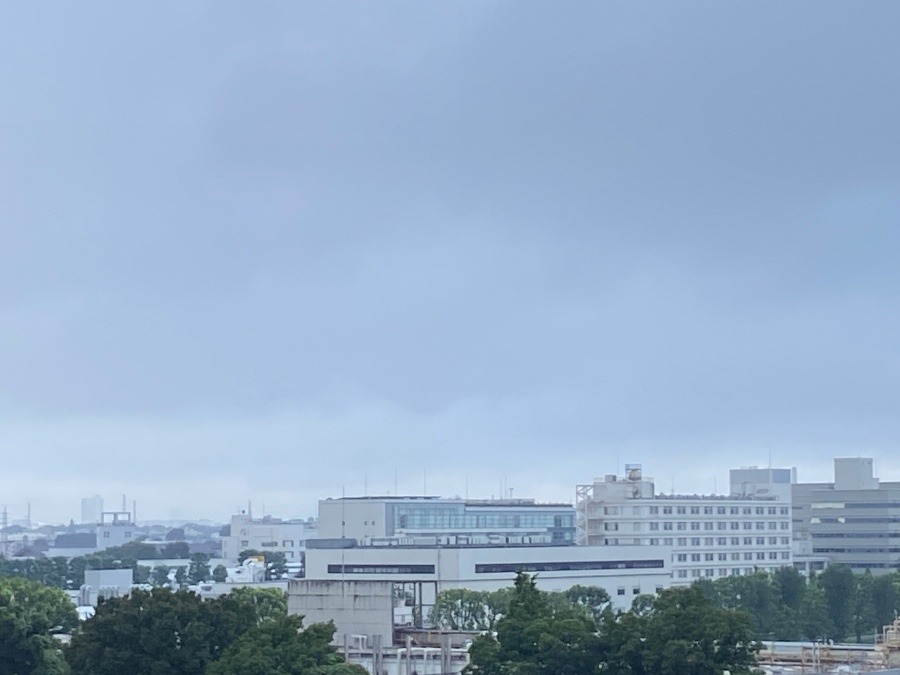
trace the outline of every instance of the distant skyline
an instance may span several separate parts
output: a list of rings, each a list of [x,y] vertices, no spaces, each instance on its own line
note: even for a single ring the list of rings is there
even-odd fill
[[[442,494],[488,497],[507,484],[520,496],[569,501],[576,486],[628,462],[641,463],[663,491],[710,492],[738,465],[796,466],[802,481],[829,480],[834,456],[872,456],[881,479],[900,480],[900,91],[899,5],[894,2],[692,3],[285,3],[198,2],[20,4],[0,7],[0,503],[41,520],[77,519],[81,496],[127,494],[147,518],[225,518],[249,499],[279,516],[313,515],[318,498],[393,488],[396,469],[400,491]]]

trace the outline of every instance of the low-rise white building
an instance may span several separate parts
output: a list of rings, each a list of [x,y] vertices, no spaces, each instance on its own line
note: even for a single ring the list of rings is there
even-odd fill
[[[758,570],[772,571],[792,564],[792,523],[790,493],[791,471],[775,469],[759,470],[754,468],[733,470],[731,492],[728,496],[706,495],[655,495],[653,479],[643,476],[640,465],[626,465],[626,476],[608,475],[576,488],[576,502],[579,544],[589,546],[666,546],[671,550],[672,582],[677,585],[690,583],[700,578],[710,579],[752,573]]]
[[[517,546],[454,547],[432,546],[359,546],[350,548],[309,548],[306,553],[306,579],[328,581],[386,581],[402,584],[430,584],[435,593],[452,588],[494,591],[511,585],[518,571],[537,574],[537,585],[544,591],[563,591],[575,585],[599,586],[605,589],[617,608],[628,608],[636,595],[657,592],[671,584],[671,549],[663,546]]]
[[[222,557],[233,562],[237,561],[241,552],[250,549],[262,552],[283,552],[289,565],[293,563],[302,564],[307,540],[317,537],[317,529],[315,519],[284,520],[267,516],[258,519],[244,513],[231,516],[230,535],[222,538]]]

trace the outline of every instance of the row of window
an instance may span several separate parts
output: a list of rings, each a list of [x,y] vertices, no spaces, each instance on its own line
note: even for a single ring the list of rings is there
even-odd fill
[[[741,507],[735,506],[719,506],[715,507],[711,506],[692,506],[688,507],[682,506],[650,506],[650,514],[657,514],[661,513],[665,515],[674,513],[680,515],[690,514],[693,515],[737,515],[741,514],[746,515],[789,515],[789,507],[785,506],[758,506],[754,507],[746,506]]]
[[[579,561],[545,562],[497,563],[475,564],[475,573],[517,573],[518,571],[531,572],[606,570],[641,569],[658,569],[664,567],[664,561],[660,559],[649,559],[647,560],[608,561]]]
[[[688,538],[684,537],[674,538],[648,538],[649,545],[684,546],[729,546],[780,545],[785,546],[790,545],[790,538],[783,536],[778,537],[771,536],[767,537],[696,537]],[[604,538],[604,545],[617,545],[626,543],[617,538]],[[633,545],[642,545],[642,539],[633,539]]]
[[[691,562],[712,561],[716,560],[721,561],[731,560],[732,561],[737,561],[742,559],[746,561],[754,560],[777,560],[779,559],[786,560],[790,559],[790,552],[786,551],[776,552],[777,551],[761,552],[753,552],[709,553],[702,554],[698,553],[685,554],[685,553],[676,554],[674,557],[674,562]]]
[[[703,577],[710,578],[716,576],[716,569],[712,568],[708,568],[704,570],[697,569],[689,570],[676,570],[675,574],[677,578],[698,578]],[[747,567],[743,568],[718,568],[718,577],[748,575],[753,574],[756,568],[752,567]]]
[[[711,531],[715,529],[720,531],[729,530],[775,530],[779,529],[784,530],[790,529],[790,521],[745,521],[741,522],[735,521],[706,522],[665,521],[661,522],[650,522],[648,526],[650,531],[657,531],[661,529],[665,531],[670,531],[674,530],[683,531],[689,530],[694,531]],[[604,529],[618,531],[620,523],[604,523]],[[641,531],[641,523],[633,523],[632,531]]]

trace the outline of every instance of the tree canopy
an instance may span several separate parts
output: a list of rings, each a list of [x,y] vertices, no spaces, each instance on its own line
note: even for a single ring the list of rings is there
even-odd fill
[[[69,671],[57,642],[51,635],[56,632],[65,632],[73,629],[78,621],[74,606],[62,590],[22,578],[0,579],[0,675],[63,675]]]

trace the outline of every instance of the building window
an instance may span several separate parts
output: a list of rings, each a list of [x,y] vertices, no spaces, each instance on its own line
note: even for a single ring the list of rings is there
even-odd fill
[[[676,509],[677,514],[682,515],[686,514],[686,508],[683,506],[678,506]]]
[[[690,513],[693,515],[699,515],[700,511],[700,510],[699,506],[694,506],[690,507]]]
[[[663,525],[663,529],[667,531],[671,531],[673,529],[672,524],[672,522],[664,522]]]
[[[706,553],[704,557],[704,560],[707,561],[713,561],[714,559],[714,554],[710,553]]]
[[[672,513],[672,507],[670,506],[664,506],[663,509],[663,514],[667,515],[671,515]]]
[[[721,561],[725,561],[729,558],[728,557],[727,553],[719,553],[718,556],[718,560]]]
[[[686,578],[687,576],[687,570],[677,570],[677,576],[680,578]]]
[[[677,537],[677,545],[680,546],[686,546],[687,544],[687,539],[683,537],[679,537],[678,539]]]
[[[713,530],[714,528],[714,523],[710,522],[705,522],[704,525],[704,529],[707,530]]]
[[[653,522],[649,523],[649,530],[652,531],[657,531],[659,528],[659,523],[657,522]]]
[[[618,587],[617,590],[617,595],[620,596],[624,596],[625,594],[625,588],[623,587]]]
[[[700,523],[698,522],[691,522],[690,527],[690,529],[696,531],[696,530],[700,530]]]
[[[686,562],[687,560],[687,554],[681,553],[682,554],[677,554],[677,561],[680,562]]]
[[[731,545],[735,546],[736,545],[740,545],[740,538],[738,537],[731,537],[730,540]]]
[[[652,515],[657,515],[660,509],[656,506],[652,506],[650,507],[649,508],[649,513]]]
[[[639,595],[640,593],[640,587],[638,586],[636,586],[632,588],[632,594],[635,595]]]
[[[700,546],[700,540],[699,536],[691,539],[691,545],[694,546]]]
[[[691,554],[691,561],[694,562],[699,562],[700,560],[700,554],[698,553],[695,553]]]
[[[724,506],[721,506],[717,507],[717,514],[720,515],[725,515],[726,513],[726,509]]]

